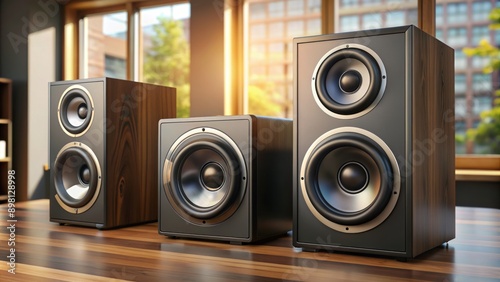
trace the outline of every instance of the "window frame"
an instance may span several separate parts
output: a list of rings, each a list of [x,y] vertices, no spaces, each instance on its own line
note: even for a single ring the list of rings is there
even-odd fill
[[[134,37],[141,33],[137,27],[138,23],[135,14],[140,8],[154,6],[179,3],[179,0],[115,0],[111,1],[99,0],[95,1],[75,0],[65,4],[65,10],[63,40],[63,80],[77,79],[79,75],[79,22],[85,15],[108,12],[119,10],[124,10],[128,13],[127,22],[127,72],[127,79],[133,79],[136,72],[137,60],[131,62],[130,58],[134,58]],[[457,155],[455,159],[455,169],[483,170],[500,170],[500,155]],[[436,16],[435,9],[437,0],[418,0],[417,12],[419,28],[434,36],[436,31]],[[322,0],[321,6],[322,10],[321,21],[322,33],[334,33],[335,5],[333,0]],[[237,7],[228,20],[236,27],[232,29],[233,38],[241,38],[241,25],[243,14],[242,10],[245,0],[219,0],[232,7]],[[232,114],[243,114],[242,91],[235,91],[234,99],[228,112]],[[239,86],[244,71],[241,55],[234,63],[235,67],[232,73],[233,78],[240,82],[232,86],[233,90]],[[233,48],[237,49],[235,54],[241,53],[242,44],[233,42]]]

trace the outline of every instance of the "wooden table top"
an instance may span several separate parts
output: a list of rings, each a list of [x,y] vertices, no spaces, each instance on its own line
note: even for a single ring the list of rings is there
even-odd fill
[[[500,210],[493,209],[457,207],[456,239],[449,242],[449,247],[441,246],[407,262],[398,261],[392,258],[352,254],[303,252],[292,247],[290,235],[261,244],[251,245],[233,245],[226,243],[195,240],[171,239],[158,234],[157,223],[148,224],[119,229],[102,231],[95,229],[61,225],[49,222],[49,200],[38,200],[16,203],[16,223],[8,222],[7,205],[0,205],[1,222],[0,243],[0,281],[23,281],[107,281],[111,279],[141,281],[279,281],[287,280],[306,281],[500,281]],[[9,224],[15,224],[15,275],[8,272],[10,251],[9,240],[12,236]]]

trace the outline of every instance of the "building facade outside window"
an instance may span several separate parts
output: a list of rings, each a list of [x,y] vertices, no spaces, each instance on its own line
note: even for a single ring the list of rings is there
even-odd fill
[[[245,5],[245,25],[247,30],[245,47],[246,74],[244,79],[246,92],[246,113],[292,118],[293,114],[293,47],[292,42],[293,38],[308,35],[316,35],[321,34],[321,0],[292,0],[288,1],[276,0],[246,0]]]
[[[483,67],[488,63],[488,59],[479,57],[463,57],[463,47],[476,47],[482,39],[491,43],[495,42],[494,33],[489,27],[489,15],[492,9],[500,3],[498,0],[489,0],[475,1],[469,0],[449,1],[437,0],[437,7],[442,7],[447,13],[443,15],[443,19],[440,23],[436,22],[436,28],[442,30],[446,37],[439,38],[455,49],[458,59],[455,63],[456,83],[456,110],[461,109],[456,114],[456,120],[455,125],[456,129],[456,154],[491,154],[491,150],[486,146],[478,146],[470,137],[467,132],[477,127],[480,122],[480,115],[485,111],[489,110],[493,107],[494,91],[499,89],[498,80],[498,71],[491,74],[483,74]]]

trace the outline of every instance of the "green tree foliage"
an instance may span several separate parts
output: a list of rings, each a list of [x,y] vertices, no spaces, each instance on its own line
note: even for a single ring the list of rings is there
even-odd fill
[[[151,46],[146,52],[144,58],[143,75],[146,82],[175,87],[177,95],[177,117],[188,117],[190,114],[190,100],[189,95],[190,91],[189,80],[189,68],[190,62],[189,49],[189,45],[184,34],[183,22],[169,19],[162,17],[158,17],[159,23],[154,26],[154,34],[151,38]]]
[[[248,112],[252,114],[268,116],[283,116],[284,107],[287,105],[287,101],[276,90],[273,83],[265,81],[266,80],[262,79],[255,82],[248,86]]]
[[[500,154],[500,91],[497,89],[496,94],[497,97],[494,102],[494,107],[490,110],[482,112],[480,115],[481,120],[477,128],[467,130],[467,138],[480,145],[487,146],[489,149],[487,153]],[[463,52],[469,56],[481,56],[490,58],[489,64],[483,69],[484,73],[491,73],[496,70],[500,70],[500,49],[492,45],[486,40],[482,40],[476,48],[464,48]],[[495,8],[490,14],[490,19],[492,23],[490,26],[491,29],[500,29],[500,8]]]

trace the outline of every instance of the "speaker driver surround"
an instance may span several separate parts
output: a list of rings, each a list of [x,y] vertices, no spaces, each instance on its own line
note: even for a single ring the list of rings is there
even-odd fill
[[[73,85],[68,87],[61,96],[58,106],[58,114],[59,124],[65,133],[73,137],[78,137],[82,135],[90,128],[94,115],[94,104],[90,94],[87,89],[79,85]]]
[[[211,128],[198,128],[189,131],[179,137],[170,149],[163,164],[163,189],[174,210],[187,221],[197,224],[213,224],[221,222],[228,218],[238,207],[245,193],[246,187],[246,167],[243,157],[236,144],[226,135],[222,132]]]
[[[76,214],[85,212],[94,204],[100,191],[102,178],[101,175],[101,168],[96,156],[90,148],[84,144],[77,142],[71,142],[61,148],[55,160],[54,167],[54,180],[56,192],[55,196],[58,203],[62,207],[67,211]]]
[[[313,73],[311,86],[314,98],[319,107],[327,114],[337,118],[347,119],[361,116],[370,111],[381,99],[385,91],[387,77],[384,65],[379,56],[373,51],[367,47],[359,44],[346,44],[332,49],[323,56],[318,62]]]
[[[399,169],[395,158],[388,146],[374,134],[363,129],[350,127],[342,127],[330,131],[324,134],[311,145],[304,158],[300,173],[300,185],[306,204],[316,218],[334,230],[352,233],[362,232],[374,228],[387,218],[396,204],[400,187]]]

